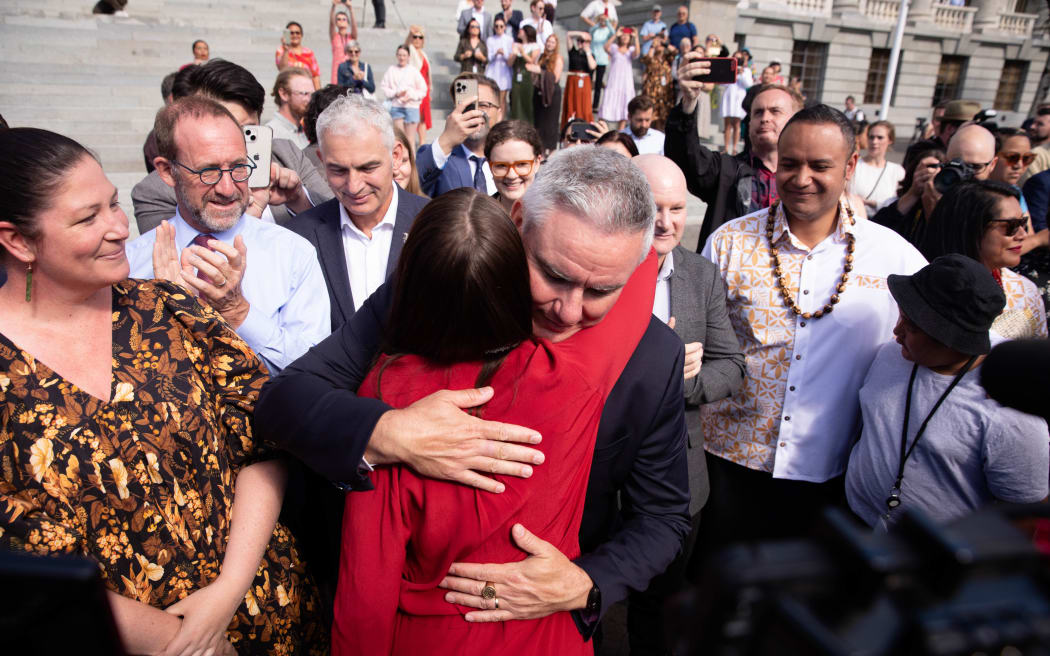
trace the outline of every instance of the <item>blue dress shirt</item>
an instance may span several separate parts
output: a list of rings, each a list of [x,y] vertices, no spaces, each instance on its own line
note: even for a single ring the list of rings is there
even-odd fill
[[[247,251],[247,263],[241,285],[243,295],[250,305],[249,313],[236,332],[260,357],[274,375],[327,336],[331,330],[329,296],[314,247],[305,239],[282,227],[261,221],[249,215],[243,215],[230,230],[211,234],[217,239],[231,245],[238,234],[242,235]],[[131,269],[131,278],[154,278],[152,257],[156,234],[155,228],[125,246]],[[171,221],[175,228],[175,241],[180,253],[201,233],[191,226],[177,213]]]

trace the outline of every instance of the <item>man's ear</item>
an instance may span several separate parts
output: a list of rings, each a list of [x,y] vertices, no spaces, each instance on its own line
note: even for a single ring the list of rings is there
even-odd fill
[[[161,179],[169,186],[173,188],[176,186],[174,166],[166,157],[159,156],[154,159],[154,165]]]
[[[519,234],[523,234],[523,210],[521,200],[519,199],[513,204],[511,212],[511,219],[515,225],[519,232]]]
[[[860,154],[855,149],[854,151],[847,160],[845,170],[845,178],[847,181],[851,180],[855,171],[856,165]]]
[[[12,222],[6,221],[0,221],[0,247],[6,249],[8,253],[18,261],[26,264],[35,261],[35,251],[34,244],[23,235],[15,226]]]

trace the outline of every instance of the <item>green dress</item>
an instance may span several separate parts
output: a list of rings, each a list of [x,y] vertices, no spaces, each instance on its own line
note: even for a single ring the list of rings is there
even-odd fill
[[[517,57],[514,61],[510,105],[510,118],[526,121],[530,124],[534,124],[534,112],[533,97],[534,93],[533,74],[524,68],[528,60],[524,57]]]

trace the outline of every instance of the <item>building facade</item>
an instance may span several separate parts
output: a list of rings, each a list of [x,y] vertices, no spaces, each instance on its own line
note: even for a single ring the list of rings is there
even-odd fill
[[[1047,92],[1044,70],[1050,48],[1050,43],[1041,27],[1046,23],[1047,7],[1045,0],[979,0],[971,7],[961,1],[913,0],[909,9],[888,119],[895,124],[899,141],[911,138],[918,118],[928,118],[932,107],[942,100],[969,99],[999,111],[1002,125],[1018,126]],[[710,27],[728,28],[728,19],[733,12],[733,41],[751,51],[757,71],[774,58],[782,61],[784,75],[799,75],[807,100],[815,100],[841,108],[847,95],[852,95],[870,120],[875,120],[880,107],[900,4],[898,0],[741,0],[732,4],[721,0],[702,0],[691,3],[693,17],[711,16]]]

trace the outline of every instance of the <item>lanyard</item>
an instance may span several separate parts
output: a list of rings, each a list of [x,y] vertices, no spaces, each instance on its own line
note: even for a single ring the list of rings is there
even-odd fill
[[[913,388],[919,365],[916,363],[913,367],[909,381],[906,399],[905,413],[901,438],[899,469],[895,482],[886,501],[886,505],[890,511],[898,507],[901,503],[900,499],[906,461],[910,458],[931,419],[951,392],[977,360],[977,356],[973,356],[964,365],[937,401],[921,425],[910,447],[907,446],[908,431]]]

